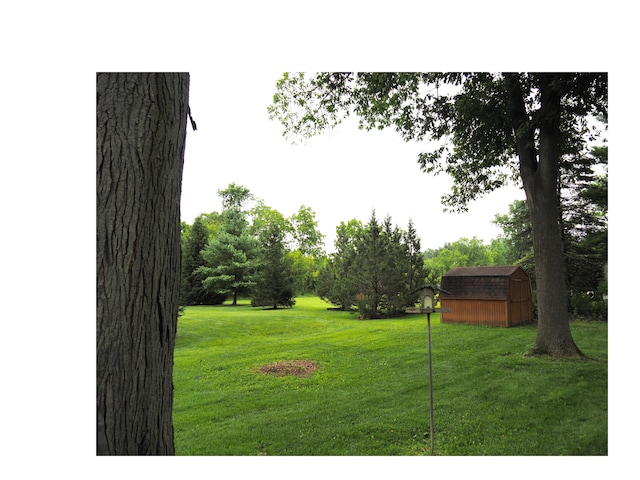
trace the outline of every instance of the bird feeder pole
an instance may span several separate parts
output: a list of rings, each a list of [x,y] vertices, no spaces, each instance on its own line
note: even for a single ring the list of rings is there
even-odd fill
[[[434,416],[433,387],[432,360],[431,326],[430,324],[430,314],[434,312],[441,313],[449,313],[451,309],[445,308],[435,308],[435,291],[438,290],[445,293],[449,293],[437,287],[425,285],[415,290],[411,293],[420,293],[420,308],[407,309],[407,313],[427,313],[428,356],[429,394],[430,400],[430,433],[431,455],[434,455],[434,431],[435,433]]]
[[[433,385],[432,362],[431,332],[430,319],[430,312],[427,312],[427,322],[428,344],[428,359],[429,381],[430,412],[430,432],[431,454],[433,457],[434,453],[434,416],[433,393]]]

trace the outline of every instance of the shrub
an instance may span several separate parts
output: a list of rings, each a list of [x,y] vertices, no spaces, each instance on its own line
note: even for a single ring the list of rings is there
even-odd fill
[[[608,302],[601,294],[592,292],[581,292],[572,294],[570,299],[571,305],[571,310],[574,317],[578,319],[586,319],[608,321]]]

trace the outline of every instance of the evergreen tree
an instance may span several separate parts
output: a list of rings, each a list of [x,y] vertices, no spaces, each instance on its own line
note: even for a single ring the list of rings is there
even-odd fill
[[[356,257],[353,265],[354,273],[354,282],[360,297],[358,301],[361,317],[366,318],[370,318],[377,315],[377,310],[380,304],[382,293],[382,281],[383,269],[380,265],[384,259],[383,254],[384,249],[381,226],[379,225],[374,210],[370,219],[363,231],[363,236],[356,245]]]
[[[250,192],[248,188],[242,185],[237,185],[234,183],[230,183],[226,189],[218,190],[218,194],[222,199],[222,203],[223,211],[226,210],[236,209],[242,211],[244,206],[250,201],[254,200],[254,196]]]
[[[568,286],[573,295],[577,292],[598,292],[607,260],[607,207],[608,187],[606,168],[608,161],[608,147],[595,147],[586,155],[579,155],[572,159],[569,167],[563,169],[561,177],[562,183],[560,193],[564,198],[562,216],[563,236],[567,261]],[[596,169],[603,171],[597,175]]]
[[[272,216],[271,220],[260,229],[259,236],[259,257],[255,285],[252,292],[252,306],[272,306],[275,310],[278,306],[291,307],[295,304],[294,295],[294,286],[295,280],[293,268],[293,261],[287,250],[285,243],[286,229],[283,222],[276,219]]]
[[[407,305],[408,287],[408,278],[410,258],[408,248],[404,240],[404,232],[392,224],[391,217],[387,215],[382,224],[382,254],[378,265],[381,297],[380,302],[380,309],[385,314],[393,314],[404,311]]]
[[[406,275],[406,288],[408,292],[411,292],[424,284],[426,275],[424,265],[424,260],[421,251],[421,243],[414,226],[412,219],[409,219],[407,231],[404,235],[404,242],[407,248],[408,262],[408,269]],[[410,295],[406,298],[407,307],[413,305],[417,300],[417,295],[414,297]]]
[[[330,255],[324,266],[319,272],[317,291],[320,297],[336,305],[343,310],[350,310],[355,304],[355,298],[358,293],[358,287],[355,282],[356,271],[353,267],[356,256],[356,244],[363,236],[364,227],[360,221],[353,219],[346,223],[342,221],[336,229],[336,238],[334,242],[335,252]]]
[[[224,295],[212,291],[204,288],[203,283],[206,277],[205,273],[199,269],[205,265],[205,261],[202,255],[202,251],[206,248],[209,242],[209,230],[200,216],[195,219],[193,224],[189,229],[189,234],[185,236],[183,245],[180,305],[192,305],[205,304],[209,305],[222,303],[225,299]]]
[[[345,309],[357,304],[361,318],[372,318],[382,315],[393,315],[414,304],[417,296],[409,293],[424,282],[424,271],[419,250],[420,242],[411,221],[407,233],[392,224],[391,218],[388,214],[380,225],[374,210],[369,221],[364,227],[360,222],[353,220],[347,224],[342,223],[336,230],[336,251],[330,257],[320,273],[318,281],[320,296]]]
[[[222,222],[218,234],[210,240],[207,246],[201,253],[207,265],[200,267],[197,271],[205,277],[202,283],[204,288],[208,291],[219,295],[232,296],[232,304],[237,305],[238,295],[248,295],[255,282],[254,278],[256,267],[257,241],[249,230],[248,222],[243,212],[238,207],[232,207],[222,211]]]

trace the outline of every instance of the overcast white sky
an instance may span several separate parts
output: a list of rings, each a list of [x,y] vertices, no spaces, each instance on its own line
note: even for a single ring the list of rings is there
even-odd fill
[[[358,130],[355,116],[333,130],[311,139],[304,145],[293,145],[282,136],[283,127],[276,121],[269,120],[267,111],[282,71],[256,71],[249,75],[223,73],[213,69],[191,70],[190,105],[198,130],[188,129],[183,179],[181,210],[182,220],[190,223],[201,213],[222,210],[218,191],[233,182],[244,185],[267,205],[290,217],[303,204],[313,209],[321,231],[325,236],[327,250],[332,251],[336,226],[353,218],[366,222],[375,208],[379,220],[389,213],[394,223],[404,229],[412,218],[424,249],[437,248],[463,237],[478,237],[487,243],[503,231],[491,224],[495,214],[508,212],[508,205],[516,199],[524,199],[524,193],[519,186],[506,187],[470,204],[469,212],[464,214],[444,213],[440,198],[449,191],[452,181],[447,175],[432,176],[422,172],[417,163],[418,152],[430,149],[427,143],[405,143],[394,130],[365,132]]]

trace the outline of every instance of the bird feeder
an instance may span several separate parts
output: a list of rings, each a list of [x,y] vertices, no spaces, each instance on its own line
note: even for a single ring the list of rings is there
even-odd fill
[[[436,302],[435,297],[436,291],[441,291],[445,293],[449,293],[437,287],[430,285],[424,285],[414,290],[410,293],[418,293],[420,302],[420,308],[407,308],[406,313],[437,313],[448,312],[448,309],[435,308]]]
[[[434,298],[435,296],[435,292],[434,288],[428,285],[424,285],[419,291],[421,309],[425,311],[429,309],[433,311],[435,307],[435,302]]]

